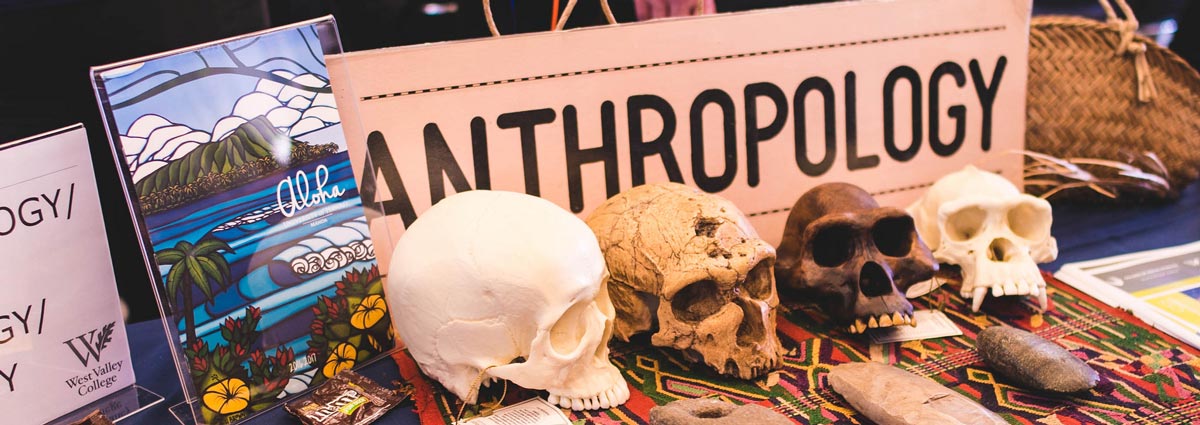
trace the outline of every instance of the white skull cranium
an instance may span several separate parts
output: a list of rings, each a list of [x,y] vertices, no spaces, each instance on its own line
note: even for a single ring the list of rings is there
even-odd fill
[[[1036,297],[1043,311],[1047,305],[1046,285],[1036,264],[1052,261],[1057,257],[1057,243],[1050,233],[1052,221],[1051,207],[1047,201],[1021,192],[1011,183],[999,175],[968,166],[962,170],[945,176],[937,181],[923,196],[907,209],[915,221],[917,229],[940,263],[960,266],[963,279],[961,296],[972,300],[972,311],[978,311],[989,289],[993,296],[1014,295],[1027,295]]]
[[[468,403],[475,403],[475,386],[494,378],[505,379],[525,388],[548,390],[550,403],[577,410],[610,408],[624,403],[630,395],[625,380],[608,358],[614,310],[603,282],[607,272],[596,238],[581,220],[548,201],[532,196],[510,192],[472,191],[449,196],[428,210],[406,230],[395,246],[386,290],[394,326],[421,370]]]
[[[758,237],[745,216],[729,201],[680,184],[667,183],[639,186],[613,197],[600,206],[586,220],[598,237],[611,273],[607,284],[617,311],[615,335],[624,341],[641,332],[654,332],[651,338],[652,345],[680,350],[689,360],[704,363],[721,373],[747,379],[762,375],[781,366],[780,343],[776,335],[775,317],[778,300],[773,273],[776,256],[773,248]]]

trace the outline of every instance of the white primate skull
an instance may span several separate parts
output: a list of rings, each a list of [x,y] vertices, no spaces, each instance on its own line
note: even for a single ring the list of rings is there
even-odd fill
[[[652,332],[651,343],[656,346],[678,349],[691,361],[704,363],[724,374],[749,380],[781,366],[780,343],[776,335],[775,317],[778,300],[773,273],[776,256],[773,248],[758,237],[745,216],[729,201],[680,184],[667,183],[638,186],[614,197],[599,206],[586,220],[598,237],[611,273],[607,283],[616,311],[615,335],[624,341],[641,332]]]
[[[389,271],[386,294],[396,331],[421,369],[469,404],[475,402],[476,385],[494,378],[505,379],[525,388],[547,390],[550,402],[574,410],[611,408],[624,403],[630,395],[625,380],[608,358],[614,309],[604,286],[606,267],[595,236],[581,220],[542,198],[510,192],[470,191],[447,197],[420,216],[397,242]]]
[[[960,266],[963,279],[961,296],[972,300],[972,310],[977,312],[990,287],[993,296],[1014,295],[1027,295],[1036,297],[1043,311],[1047,305],[1046,285],[1036,264],[1052,261],[1057,257],[1057,243],[1050,233],[1052,221],[1051,207],[1047,201],[1021,192],[1011,183],[999,175],[968,166],[962,170],[940,178],[922,198],[908,208],[922,237],[926,241],[938,262]]]

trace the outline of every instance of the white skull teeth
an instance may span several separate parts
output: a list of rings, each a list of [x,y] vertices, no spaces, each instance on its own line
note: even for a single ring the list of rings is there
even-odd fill
[[[890,314],[885,313],[877,316],[872,315],[868,315],[866,322],[861,318],[856,319],[855,322],[848,327],[848,332],[855,334],[862,334],[866,329],[875,328],[881,328],[897,326],[906,324],[915,327],[917,323],[914,317],[905,313],[898,312],[894,312]]]
[[[976,269],[969,282],[965,276],[961,294],[964,298],[972,300],[972,310],[978,312],[986,295],[990,291],[993,297],[1008,296],[1028,296],[1036,298],[1040,308],[1043,312],[1047,307],[1046,284],[1034,262],[1005,263],[986,261],[980,261],[975,264]]]
[[[608,389],[596,395],[588,397],[570,397],[553,394],[548,394],[547,401],[552,404],[578,411],[583,410],[591,410],[612,408],[620,405],[627,401],[630,395],[629,389],[623,381]]]

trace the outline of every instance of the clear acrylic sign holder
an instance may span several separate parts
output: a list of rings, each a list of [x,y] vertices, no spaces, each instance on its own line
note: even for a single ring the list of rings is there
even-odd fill
[[[370,181],[359,182],[353,173],[324,55],[342,53],[333,17],[326,17],[92,69],[93,82],[146,262],[154,287],[185,401],[170,408],[181,424],[238,424],[275,409],[346,369],[356,369],[388,355],[396,346],[367,218],[358,191]]]

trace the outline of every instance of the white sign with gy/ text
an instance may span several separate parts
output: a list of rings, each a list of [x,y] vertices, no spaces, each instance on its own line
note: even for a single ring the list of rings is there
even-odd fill
[[[380,264],[389,264],[388,234],[395,239],[426,209],[449,194],[474,189],[510,190],[541,196],[583,217],[609,197],[636,185],[669,180],[684,183],[729,199],[743,211],[765,241],[778,245],[790,206],[807,190],[821,183],[839,181],[863,186],[884,205],[905,206],[938,178],[971,163],[1019,183],[1022,159],[1010,151],[1023,148],[1030,0],[881,0],[835,3],[349,53],[329,59],[338,104],[344,106],[344,127],[356,175],[375,177],[360,184],[364,205],[381,207],[388,218],[371,222]]]
[[[77,125],[0,146],[0,213],[0,262],[4,283],[0,285],[0,385],[0,407],[6,423],[43,423],[135,383],[130,353],[122,319],[86,133],[82,125]]]

